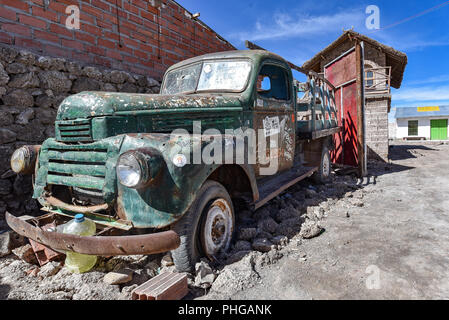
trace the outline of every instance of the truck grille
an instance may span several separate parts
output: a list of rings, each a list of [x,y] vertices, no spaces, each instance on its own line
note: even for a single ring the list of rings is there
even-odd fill
[[[67,142],[88,142],[92,141],[91,123],[90,120],[71,120],[67,121],[62,121],[56,122],[56,136],[58,141]]]
[[[48,150],[48,166],[47,183],[49,184],[70,186],[76,188],[78,191],[83,190],[87,190],[97,194],[102,194],[106,176],[107,149],[83,150],[78,148],[74,149],[58,149],[53,147]]]

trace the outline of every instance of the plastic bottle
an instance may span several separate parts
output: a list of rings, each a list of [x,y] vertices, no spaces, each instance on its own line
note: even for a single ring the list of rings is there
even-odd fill
[[[88,271],[94,267],[97,261],[97,256],[77,253],[75,252],[67,251],[66,254],[65,265],[71,272],[76,273],[83,273]],[[82,214],[75,215],[75,219],[69,222],[64,226],[63,233],[68,234],[83,236],[92,236],[96,234],[96,229],[95,222],[87,218]]]

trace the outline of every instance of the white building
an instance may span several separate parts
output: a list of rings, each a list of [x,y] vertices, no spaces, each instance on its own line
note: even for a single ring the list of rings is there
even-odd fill
[[[397,108],[395,117],[397,126],[396,135],[396,139],[408,139],[413,140],[417,139],[426,140],[448,140],[449,118],[449,106],[435,106],[431,107],[417,107]]]

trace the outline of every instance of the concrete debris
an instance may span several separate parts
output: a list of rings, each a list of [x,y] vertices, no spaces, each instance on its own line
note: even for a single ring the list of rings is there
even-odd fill
[[[311,220],[307,220],[301,227],[299,234],[302,238],[306,239],[310,239],[319,235],[324,231],[324,228],[319,225],[320,224],[315,221]]]
[[[60,271],[62,267],[61,263],[55,262],[50,262],[41,267],[39,273],[38,271],[37,276],[41,278],[45,278],[50,277],[55,275]]]
[[[26,239],[22,236],[13,231],[6,231],[8,232],[1,233],[0,236],[0,257],[6,256],[12,253],[12,250],[17,248],[25,244],[26,243]]]
[[[174,264],[172,258],[170,254],[166,254],[166,256],[165,254],[161,260],[161,265],[165,267],[173,266]]]
[[[204,259],[203,259],[195,265],[196,276],[195,279],[195,286],[200,287],[204,289],[206,289],[210,288],[216,277],[216,276],[206,260]]]
[[[133,271],[127,268],[123,268],[116,271],[110,272],[105,275],[103,279],[104,282],[111,285],[115,285],[122,284],[130,282],[133,278]]]
[[[28,263],[33,264],[38,264],[35,254],[31,245],[30,244],[26,244],[26,245],[20,247],[13,250],[12,249],[12,253],[18,257],[20,259]]]
[[[262,254],[253,251],[237,262],[226,266],[222,269],[213,283],[209,293],[211,299],[220,299],[232,297],[236,293],[246,288],[250,288],[255,285],[260,277],[259,275],[255,270],[256,259]]]
[[[272,243],[276,245],[283,246],[287,245],[288,243],[288,237],[281,235],[280,235],[273,237],[271,240]]]

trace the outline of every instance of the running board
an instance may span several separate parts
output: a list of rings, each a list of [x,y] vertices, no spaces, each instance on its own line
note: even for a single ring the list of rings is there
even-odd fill
[[[269,201],[290,187],[302,180],[311,176],[314,172],[318,170],[318,167],[306,167],[302,166],[293,168],[285,172],[279,174],[274,177],[266,178],[259,182],[262,185],[259,189],[260,200],[253,204],[254,210],[256,210],[264,205]]]

